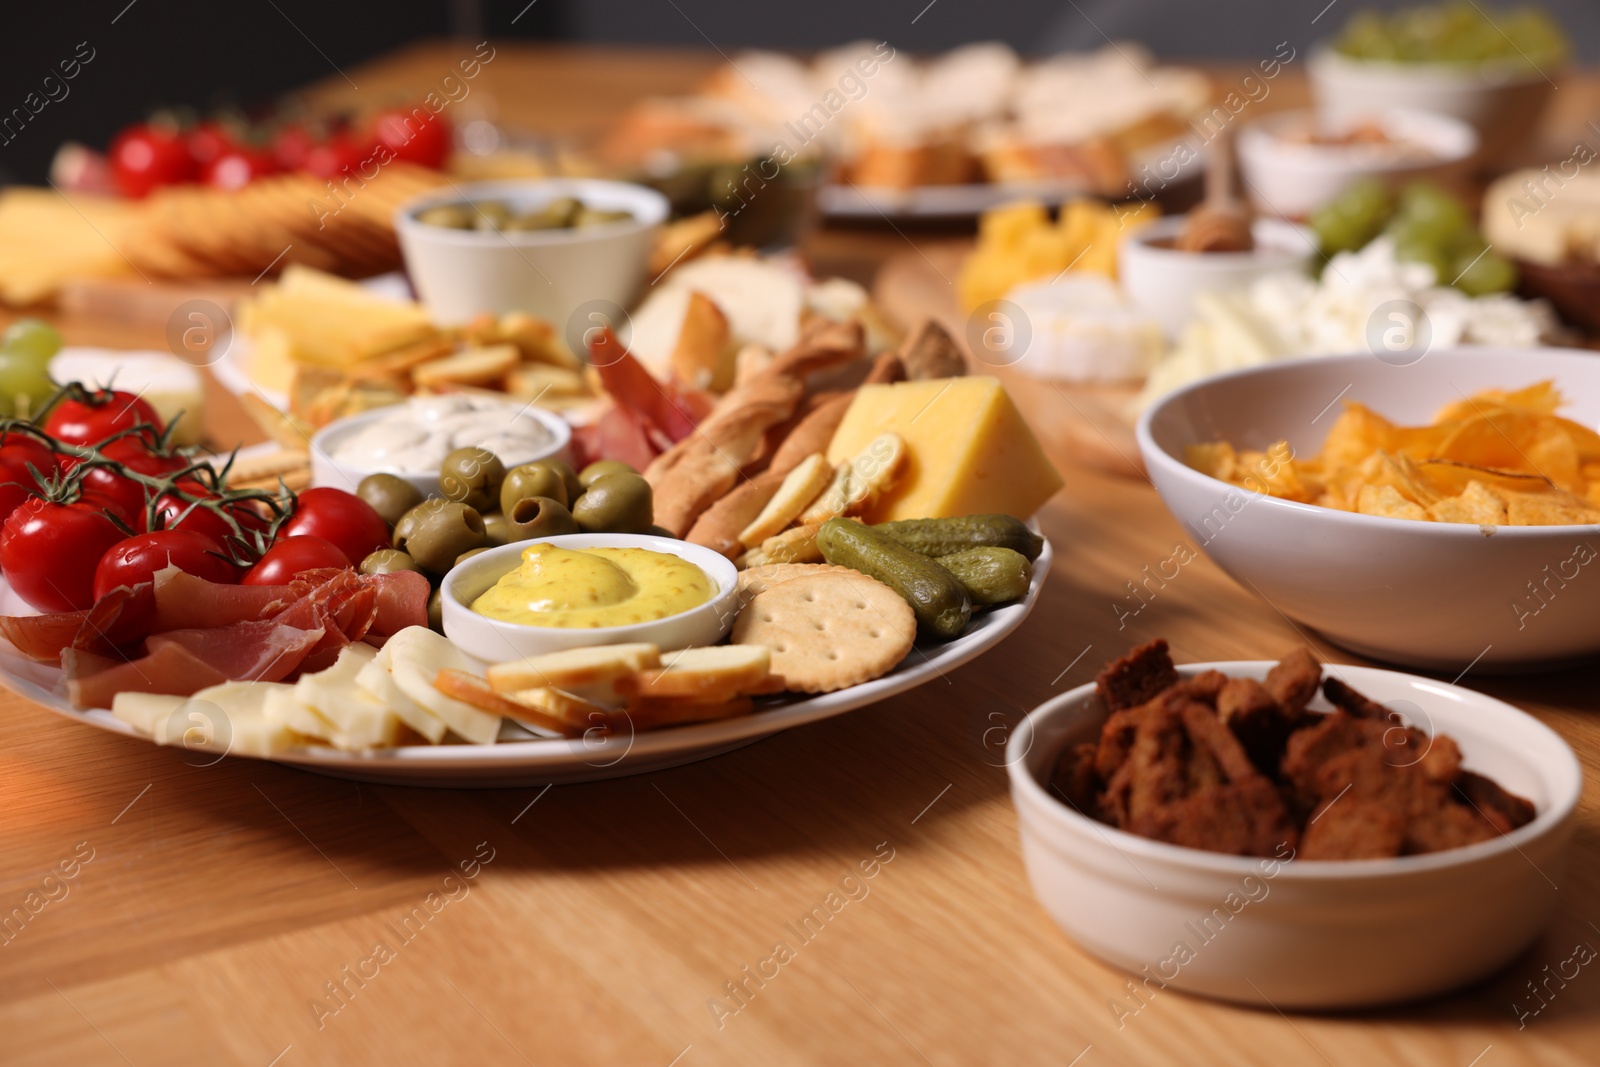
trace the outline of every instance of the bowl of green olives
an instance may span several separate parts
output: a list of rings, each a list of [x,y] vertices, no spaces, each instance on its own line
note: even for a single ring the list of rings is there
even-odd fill
[[[444,633],[473,656],[489,662],[502,662],[566,649],[647,641],[666,651],[716,644],[730,632],[738,609],[737,569],[731,561],[715,551],[667,536],[648,534],[592,534],[578,533],[510,543],[462,559],[443,579],[439,592]],[[473,609],[473,602],[521,565],[524,550],[536,543],[574,550],[602,548],[635,548],[677,557],[697,567],[709,579],[710,597],[701,604],[663,618],[623,625],[586,628],[529,625],[492,618]]]
[[[668,217],[669,203],[663,195],[643,185],[594,179],[540,179],[456,184],[410,201],[396,210],[395,223],[408,274],[432,319],[444,325],[460,325],[485,312],[501,314],[520,310],[562,325],[584,304],[599,301],[626,308],[642,284],[655,228]]]

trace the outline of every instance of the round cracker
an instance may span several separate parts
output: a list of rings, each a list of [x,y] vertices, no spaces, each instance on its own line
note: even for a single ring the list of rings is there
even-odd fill
[[[862,573],[842,569],[790,578],[757,594],[737,617],[733,630],[734,643],[766,645],[771,651],[771,673],[783,679],[786,690],[824,694],[868,681],[889,672],[911,650],[916,634],[916,618],[906,601],[886,585]]]
[[[737,582],[738,597],[741,602],[746,602],[761,592],[793,579],[815,574],[834,573],[852,573],[850,568],[829,564],[776,563],[753,567],[739,572]]]

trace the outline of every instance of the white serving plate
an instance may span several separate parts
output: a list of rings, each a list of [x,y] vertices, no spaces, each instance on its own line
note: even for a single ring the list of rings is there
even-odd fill
[[[927,218],[973,216],[1005,203],[1022,198],[1036,198],[1053,205],[1075,197],[1102,194],[1085,179],[1057,179],[1034,182],[982,183],[921,186],[909,189],[863,186],[852,183],[828,182],[817,191],[817,206],[824,215],[842,218]],[[1132,154],[1128,172],[1139,177],[1144,166],[1153,167],[1178,151],[1180,145],[1188,144],[1192,156],[1178,166],[1161,188],[1183,181],[1204,170],[1206,146],[1196,137],[1156,145]],[[1133,189],[1117,195],[1132,198]]]
[[[1346,1009],[1420,999],[1468,984],[1505,965],[1539,936],[1567,882],[1564,871],[1584,775],[1575,754],[1559,735],[1530,715],[1486,695],[1431,679],[1374,668],[1330,664],[1324,674],[1337,676],[1430,736],[1441,733],[1459,743],[1465,765],[1535,804],[1536,818],[1513,832],[1465,847],[1391,859],[1344,861],[1297,860],[1281,848],[1282,863],[1192,849],[1137,836],[1080,815],[1047,786],[1054,760],[1068,745],[1096,739],[1107,713],[1090,683],[1057,697],[1031,712],[1008,742],[1007,761],[1025,865],[1034,891],[1056,924],[1086,950],[1135,976],[1135,983],[1158,993],[1161,986],[1256,1006],[1286,1009]],[[1194,663],[1177,668],[1186,677],[1212,668],[1234,677],[1265,678],[1270,661]],[[1116,984],[1110,993],[1131,1012],[1141,1004]],[[1395,747],[1394,760],[1401,765],[1422,758]],[[1320,693],[1311,708],[1332,710]],[[1181,942],[1191,951],[1188,960],[1174,949]]]
[[[1048,541],[1033,566],[1033,580],[1024,600],[978,615],[964,636],[945,644],[919,643],[894,671],[876,680],[833,693],[807,697],[781,697],[758,701],[756,713],[738,718],[593,740],[537,738],[511,723],[502,728],[502,742],[483,746],[465,744],[423,745],[366,753],[348,753],[326,748],[299,748],[274,756],[275,761],[332,776],[377,783],[448,787],[502,787],[601,780],[647,772],[701,760],[751,743],[781,731],[871,705],[940,678],[989,650],[1018,628],[1036,604],[1054,554]],[[67,717],[115,733],[148,740],[104,709],[73,709],[59,688],[60,669],[29,661],[0,640],[0,685]],[[29,613],[0,580],[0,614]]]

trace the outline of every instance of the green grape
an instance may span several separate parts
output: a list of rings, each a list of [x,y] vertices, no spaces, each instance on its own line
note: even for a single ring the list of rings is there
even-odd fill
[[[49,377],[44,366],[29,356],[5,350],[0,352],[0,416],[26,418],[39,414],[43,404],[55,393],[56,386]]]
[[[1317,236],[1320,249],[1324,255],[1330,256],[1339,252],[1357,250],[1365,243],[1363,230],[1344,214],[1324,205],[1310,216],[1309,222]]]
[[[1364,178],[1352,184],[1339,194],[1335,202],[1361,224],[1369,227],[1374,234],[1381,230],[1394,210],[1394,200],[1389,190],[1381,181],[1371,178]]]
[[[1398,204],[1398,215],[1448,227],[1453,230],[1471,229],[1471,222],[1465,207],[1458,199],[1438,186],[1428,182],[1419,181],[1408,184],[1401,192]]]
[[[1470,257],[1460,259],[1455,267],[1454,274],[1459,276],[1454,283],[1456,287],[1472,296],[1511,291],[1516,286],[1518,279],[1517,271],[1509,261],[1494,253],[1486,252],[1474,259]]]
[[[1402,262],[1424,263],[1432,267],[1434,271],[1436,285],[1449,285],[1453,277],[1451,258],[1438,246],[1426,241],[1402,239],[1397,236],[1395,253],[1397,259]]]
[[[35,361],[42,367],[59,352],[63,343],[59,332],[49,324],[37,319],[23,318],[13,323],[0,338],[0,348],[7,353]]]

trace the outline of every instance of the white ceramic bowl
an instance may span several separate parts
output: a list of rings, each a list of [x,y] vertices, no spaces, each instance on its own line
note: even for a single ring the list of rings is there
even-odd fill
[[[668,216],[667,198],[645,186],[593,179],[546,179],[474,183],[449,187],[412,200],[396,211],[395,223],[408,274],[433,321],[446,325],[461,324],[482,313],[526,312],[565,328],[574,312],[592,300],[627,308],[642,284],[655,229]],[[480,200],[501,200],[519,212],[531,210],[559,197],[575,197],[595,209],[629,211],[634,219],[573,230],[490,232],[460,230],[418,222],[417,213],[430,207]]]
[[[1225,440],[1247,449],[1286,439],[1299,457],[1317,453],[1344,400],[1359,401],[1399,424],[1426,425],[1444,405],[1490,387],[1514,388],[1551,378],[1569,401],[1560,413],[1590,427],[1600,426],[1600,357],[1578,350],[1463,348],[1429,353],[1413,365],[1393,366],[1367,354],[1284,361],[1205,379],[1161,399],[1139,420],[1137,438],[1148,475],[1187,537],[1231,576],[1289,618],[1308,625],[1346,648],[1380,660],[1450,672],[1535,668],[1600,652],[1600,599],[1589,590],[1584,572],[1600,568],[1584,544],[1600,546],[1600,526],[1493,527],[1396,519],[1356,514],[1252,494],[1196,471],[1183,461],[1188,444]]]
[[[1362,177],[1378,177],[1392,182],[1445,173],[1469,160],[1479,143],[1474,129],[1464,121],[1444,115],[1404,110],[1379,104],[1370,108],[1334,116],[1303,111],[1279,112],[1241,129],[1237,144],[1241,175],[1249,198],[1257,210],[1296,219],[1305,217]],[[1314,123],[1324,131],[1339,132],[1367,121],[1377,122],[1389,136],[1424,148],[1427,155],[1401,154],[1392,146],[1348,145],[1317,145],[1287,139],[1285,135],[1307,130]]]
[[[1470,983],[1504,965],[1534,940],[1546,923],[1564,879],[1565,851],[1582,785],[1582,771],[1570,747],[1551,729],[1509,705],[1466,689],[1391,671],[1341,665],[1337,674],[1360,692],[1391,707],[1420,729],[1449,736],[1460,744],[1465,765],[1535,803],[1536,820],[1508,835],[1456,850],[1387,860],[1335,861],[1268,860],[1218,854],[1149,840],[1081,816],[1047,788],[1054,761],[1068,745],[1095,739],[1107,713],[1088,683],[1033,710],[1008,742],[1008,769],[1027,871],[1035,892],[1055,922],[1087,951],[1132,973],[1140,993],[1159,993],[1163,987],[1280,1009],[1329,1009],[1376,1005],[1425,997]],[[1193,664],[1179,669],[1187,676],[1209,669],[1261,679],[1273,664],[1246,661]],[[1141,1006],[1118,983],[1105,993],[1134,1014]]]
[[[501,545],[455,566],[442,582],[442,612],[445,634],[473,656],[489,662],[499,662],[573,648],[634,642],[652,642],[664,651],[715,644],[730,631],[737,612],[737,568],[721,554],[688,542],[654,535],[613,534],[574,534]],[[641,548],[678,556],[701,568],[712,582],[713,594],[708,602],[681,613],[651,622],[596,629],[568,629],[528,626],[489,618],[470,609],[471,602],[520,564],[522,551],[532,543],[547,543],[569,549],[612,547]]]
[[[1183,217],[1169,217],[1158,220],[1123,239],[1118,249],[1118,276],[1124,290],[1139,309],[1159,322],[1169,337],[1177,337],[1194,315],[1194,298],[1203,293],[1246,289],[1262,276],[1285,271],[1306,272],[1318,246],[1315,237],[1305,228],[1276,219],[1258,219],[1251,225],[1256,247],[1249,252],[1189,253],[1154,243],[1169,242],[1181,233],[1187,220]]]
[[[342,443],[374,422],[403,410],[401,406],[390,406],[335,420],[316,432],[312,437],[310,458],[313,487],[329,486],[353,493],[363,478],[375,473],[391,473],[412,484],[426,497],[442,496],[438,469],[419,472],[403,472],[384,465],[370,466],[335,459],[334,454]],[[566,459],[570,453],[571,428],[564,418],[551,412],[515,401],[507,402],[521,411],[518,417],[537,422],[548,430],[552,439],[547,447],[525,453],[499,455],[508,470],[515,466],[555,457]]]
[[[1353,58],[1326,48],[1315,50],[1307,61],[1313,103],[1319,112],[1334,118],[1352,117],[1387,108],[1404,108],[1450,116],[1468,122],[1480,136],[1474,161],[1497,164],[1527,145],[1552,92],[1559,70],[1537,71],[1516,63],[1491,63],[1468,65],[1388,62]]]

